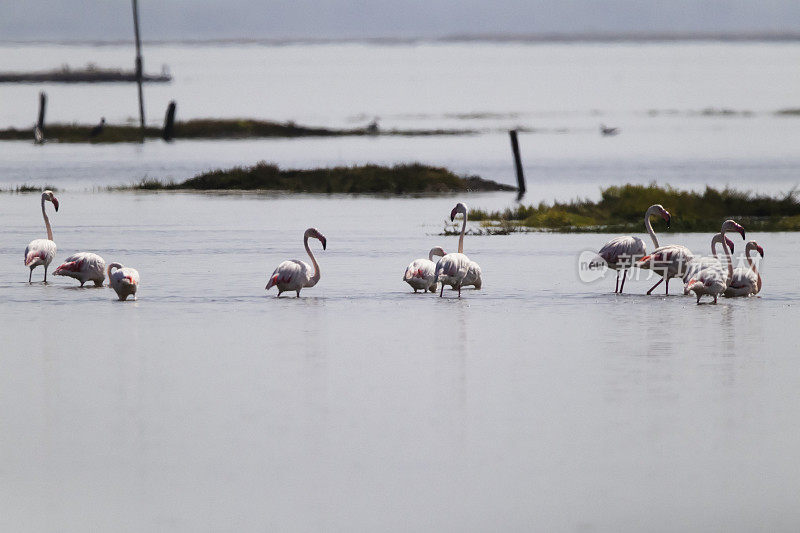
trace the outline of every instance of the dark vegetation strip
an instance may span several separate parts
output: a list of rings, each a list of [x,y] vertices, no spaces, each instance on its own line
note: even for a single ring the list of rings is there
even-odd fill
[[[723,221],[731,217],[745,226],[748,231],[800,231],[800,202],[794,190],[782,196],[773,197],[729,189],[720,190],[708,187],[703,192],[683,191],[668,186],[627,184],[603,189],[601,201],[576,200],[566,203],[521,205],[501,211],[490,212],[478,209],[470,211],[470,220],[481,221],[484,233],[506,233],[514,231],[543,230],[566,232],[644,232],[643,217],[646,210],[651,204],[662,204],[672,215],[671,229],[667,229],[661,220],[652,219],[657,232],[709,232],[718,231]]]
[[[173,139],[213,139],[317,137],[382,135],[405,136],[446,135],[475,134],[475,130],[377,130],[369,128],[341,129],[317,128],[298,125],[292,122],[282,123],[268,121],[229,119],[197,119],[184,122],[176,122],[174,126]],[[80,143],[84,142],[101,143],[136,142],[140,140],[140,128],[135,125],[105,125],[101,133],[95,136],[89,135],[95,125],[65,124],[47,124],[45,128],[45,138],[49,142]],[[32,129],[10,129],[0,130],[0,140],[33,140]],[[145,131],[145,138],[161,138],[163,131],[159,128],[147,127]]]
[[[444,168],[434,167],[416,163],[391,166],[369,165],[302,170],[280,169],[277,165],[261,162],[254,166],[211,171],[179,183],[145,180],[129,188],[145,190],[260,190],[317,193],[335,193],[408,194],[483,191],[515,191],[514,187],[498,183],[475,176],[461,177]]]

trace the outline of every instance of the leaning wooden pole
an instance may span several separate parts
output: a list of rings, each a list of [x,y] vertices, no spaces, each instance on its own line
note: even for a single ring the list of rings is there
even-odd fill
[[[138,89],[140,124],[141,140],[144,141],[145,133],[145,119],[143,97],[142,79],[143,75],[143,63],[141,53],[141,48],[138,15],[138,7],[137,0],[132,0],[135,37],[136,55],[136,61],[135,66]]]
[[[511,130],[509,131],[511,142],[515,165],[518,187],[518,199],[521,199],[524,195],[526,191],[526,187],[518,142],[516,130]]]

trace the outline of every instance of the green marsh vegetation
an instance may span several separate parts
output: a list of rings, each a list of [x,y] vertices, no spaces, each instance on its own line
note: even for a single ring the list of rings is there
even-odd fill
[[[603,189],[600,201],[576,200],[566,203],[521,205],[501,211],[470,210],[469,220],[479,221],[481,228],[474,233],[506,233],[517,231],[598,232],[643,232],[643,215],[650,205],[660,203],[673,215],[670,229],[654,218],[653,224],[657,232],[717,232],[722,222],[729,218],[735,219],[750,231],[800,231],[800,201],[794,190],[776,198],[728,188],[720,190],[708,186],[703,192],[685,191],[666,186],[628,184]]]
[[[337,129],[308,127],[289,122],[283,123],[268,121],[241,119],[197,119],[184,122],[175,122],[172,139],[225,139],[270,138],[321,137],[382,135],[409,136],[442,135],[461,135],[477,133],[471,130],[372,130],[368,127],[349,129]],[[89,134],[96,125],[66,124],[45,124],[45,135],[47,142],[78,143],[105,143],[138,142],[142,139],[139,127],[133,124],[115,125],[106,123],[100,135],[93,137]],[[33,140],[32,129],[22,129],[10,128],[0,131],[0,140]],[[157,139],[162,137],[163,132],[161,128],[147,127],[144,133],[145,139]]]
[[[416,163],[391,166],[367,165],[313,169],[282,169],[274,164],[261,162],[253,166],[211,171],[179,183],[147,179],[124,189],[155,190],[250,190],[319,193],[376,194],[414,194],[483,191],[515,191],[514,187],[501,184],[474,176],[459,176],[446,169]]]

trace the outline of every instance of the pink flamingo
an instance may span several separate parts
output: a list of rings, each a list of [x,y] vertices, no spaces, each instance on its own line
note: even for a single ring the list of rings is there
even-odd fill
[[[433,256],[443,257],[447,254],[442,248],[437,246],[430,250],[428,259],[421,258],[415,260],[409,264],[404,274],[403,280],[413,288],[415,293],[419,290],[434,292],[436,291],[437,282],[435,276],[436,263],[433,262]]]
[[[441,283],[440,298],[443,294],[444,285],[450,285],[458,290],[458,296],[460,299],[461,287],[468,281],[467,277],[471,267],[473,267],[474,274],[478,278],[470,280],[477,283],[476,287],[480,289],[480,270],[476,263],[472,262],[463,252],[463,244],[467,221],[468,209],[464,204],[459,202],[451,212],[451,222],[459,212],[463,214],[463,223],[459,241],[459,252],[446,254],[439,260],[436,266],[435,275],[436,280]]]
[[[725,297],[733,297],[748,296],[758,294],[762,287],[762,278],[753,260],[750,256],[750,252],[754,250],[758,252],[763,259],[765,250],[755,241],[750,241],[746,244],[745,251],[745,256],[749,264],[749,268],[736,268],[733,273],[730,283],[724,293]]]
[[[108,265],[107,271],[109,280],[109,284],[115,291],[122,302],[132,295],[134,300],[136,300],[136,294],[140,279],[138,271],[129,267],[125,267],[119,263],[115,262]]]
[[[315,286],[320,279],[320,273],[319,266],[315,258],[308,245],[308,239],[311,237],[318,239],[322,244],[323,250],[326,250],[326,238],[315,228],[308,228],[304,234],[304,246],[313,264],[313,271],[311,265],[299,260],[288,260],[281,263],[275,270],[270,277],[265,289],[268,290],[273,286],[277,286],[278,292],[277,297],[280,297],[281,293],[287,291],[295,291],[298,298],[302,288]]]
[[[51,201],[57,213],[59,207],[59,203],[51,190],[45,190],[41,196],[41,208],[47,232],[47,239],[36,239],[30,242],[25,250],[25,258],[24,263],[30,269],[29,276],[29,283],[31,283],[33,269],[40,265],[44,265],[44,282],[46,285],[47,268],[54,258],[57,251],[56,243],[53,240],[53,235],[50,223],[45,210],[45,201]]]
[[[724,292],[733,274],[732,260],[730,254],[732,243],[722,232],[713,236],[711,245],[713,257],[703,257],[692,261],[685,278],[686,282],[684,290],[684,295],[694,291],[699,305],[701,295],[711,295],[716,303],[718,296]],[[726,265],[722,264],[716,256],[716,243],[722,243],[726,258]]]
[[[55,275],[71,277],[80,281],[82,288],[87,281],[93,281],[97,287],[102,286],[105,279],[106,264],[103,258],[96,254],[87,252],[78,252],[68,257],[53,273]]]
[[[641,238],[633,236],[621,236],[608,241],[601,249],[598,254],[609,267],[617,271],[615,293],[622,293],[628,270],[646,254],[646,245]],[[665,220],[669,229],[671,218],[669,212],[659,204],[654,204],[647,209],[644,219],[645,227],[653,242],[654,248],[660,247],[657,238],[650,221],[650,217],[657,214]],[[620,285],[619,270],[623,270],[622,286]]]

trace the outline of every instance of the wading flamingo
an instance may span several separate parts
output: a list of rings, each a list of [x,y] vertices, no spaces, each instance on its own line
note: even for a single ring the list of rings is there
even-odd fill
[[[750,255],[750,251],[755,250],[764,258],[764,251],[762,247],[758,245],[756,241],[749,241],[745,248],[745,256],[749,264],[749,268],[737,268],[733,271],[733,275],[727,289],[723,292],[725,297],[735,297],[755,295],[760,292],[762,285],[762,281],[760,273],[757,268]]]
[[[729,281],[733,275],[733,270],[732,261],[728,244],[729,240],[721,233],[716,235],[712,241],[712,250],[717,241],[722,243],[726,264],[723,265],[718,259],[712,258],[701,258],[705,265],[699,268],[695,268],[685,286],[685,294],[691,292],[695,292],[697,299],[699,305],[701,296],[708,295],[713,297],[713,303],[717,303],[718,296],[724,292],[727,287]]]
[[[701,270],[707,267],[712,267],[723,266],[717,255],[716,245],[722,243],[723,238],[732,254],[735,248],[733,242],[722,233],[718,233],[712,237],[711,244],[711,256],[695,257],[693,261],[691,262],[683,279],[685,285],[684,294],[688,294],[688,282]]]
[[[87,252],[79,252],[70,256],[54,271],[54,275],[71,277],[81,282],[81,288],[88,281],[93,281],[97,287],[102,286],[105,279],[106,264],[102,257],[96,254]]]
[[[52,191],[46,189],[41,196],[41,207],[47,233],[47,239],[37,239],[30,242],[25,250],[25,265],[30,269],[29,276],[29,283],[31,283],[32,273],[33,269],[40,265],[44,265],[44,282],[46,285],[47,268],[52,261],[57,251],[57,247],[54,241],[51,227],[45,209],[45,201],[51,201],[57,213],[59,204]]]
[[[663,277],[647,291],[648,296],[662,281],[666,280],[665,294],[669,295],[668,288],[670,278],[677,277],[683,278],[689,270],[690,262],[695,258],[690,250],[684,246],[680,245],[668,245],[656,249],[651,255],[643,257],[636,265],[640,268],[647,269],[651,269]],[[727,231],[734,230],[739,232],[744,239],[745,233],[744,228],[732,220],[727,220],[722,224],[721,233],[724,235]]]
[[[119,263],[115,262],[108,265],[107,272],[109,280],[109,284],[115,291],[122,302],[132,295],[134,300],[136,300],[136,294],[139,283],[139,274],[137,270],[129,267],[125,267]]]
[[[459,252],[447,254],[440,259],[436,266],[435,276],[436,280],[442,284],[440,292],[440,298],[443,294],[444,285],[449,285],[458,290],[459,299],[462,286],[468,281],[467,276],[471,266],[477,267],[475,273],[478,277],[472,281],[477,283],[477,288],[479,288],[481,283],[480,276],[480,268],[465,255],[463,253],[463,242],[466,229],[468,214],[468,209],[464,204],[459,202],[451,212],[451,222],[459,212],[463,214],[463,223],[458,246]]]
[[[315,286],[320,279],[320,272],[318,264],[308,245],[308,239],[311,237],[318,239],[322,244],[323,250],[326,250],[326,237],[319,232],[316,228],[308,228],[304,234],[304,246],[313,264],[313,272],[311,266],[304,262],[299,260],[288,260],[281,263],[275,270],[270,277],[265,289],[268,290],[273,286],[277,286],[278,292],[277,298],[285,291],[295,291],[298,298],[302,288]]]
[[[646,246],[643,240],[634,236],[621,236],[608,241],[601,249],[598,254],[609,267],[617,271],[615,293],[622,293],[628,270],[639,260],[646,255]],[[644,219],[645,227],[653,242],[655,250],[659,247],[657,238],[650,221],[650,217],[654,215],[660,215],[666,222],[669,229],[671,218],[669,212],[659,204],[654,204],[647,209]],[[623,271],[622,283],[620,286],[619,271]]]
[[[421,258],[415,260],[409,264],[402,279],[406,282],[413,288],[415,293],[420,289],[425,291],[436,292],[437,284],[435,273],[436,263],[433,262],[433,256],[443,257],[447,253],[440,247],[435,247],[430,250],[428,259]]]

